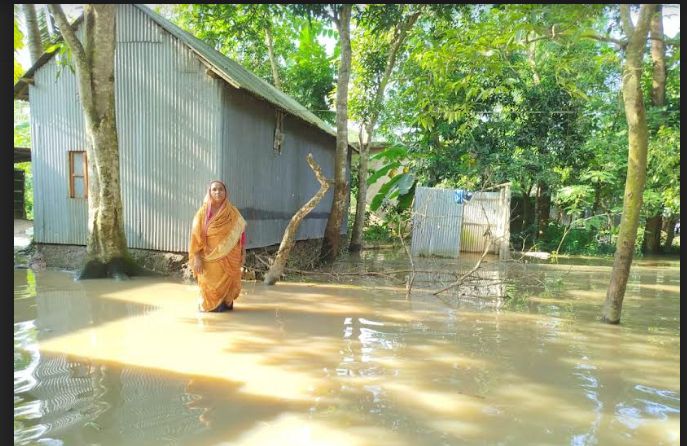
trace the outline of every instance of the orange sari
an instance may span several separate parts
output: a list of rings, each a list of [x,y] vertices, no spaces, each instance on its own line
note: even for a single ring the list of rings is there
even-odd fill
[[[223,302],[229,306],[238,298],[241,288],[241,273],[242,237],[246,224],[238,209],[226,200],[214,216],[207,217],[210,203],[206,201],[197,212],[194,218],[189,245],[189,265],[193,265],[196,254],[201,256],[203,271],[196,276],[202,296],[200,307],[201,311],[211,311],[217,309]]]

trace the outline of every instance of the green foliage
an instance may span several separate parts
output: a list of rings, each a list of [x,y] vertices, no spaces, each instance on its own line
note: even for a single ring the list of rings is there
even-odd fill
[[[318,36],[329,35],[332,30],[325,28],[321,22],[314,22],[302,21],[297,47],[291,58],[287,59],[284,77],[284,90],[291,95],[303,105],[326,122],[334,123],[335,114],[330,110],[331,106],[329,98],[334,90],[335,81],[334,76],[335,56],[327,56],[325,49],[318,41]]]
[[[383,223],[379,224],[369,224],[364,227],[363,234],[363,239],[368,242],[381,244],[386,243],[394,243],[396,240],[396,238],[387,224]]]
[[[31,162],[23,162],[21,163],[15,163],[14,168],[24,171],[25,179],[25,197],[24,208],[26,217],[29,221],[34,219],[33,210],[33,188],[32,169]]]
[[[392,200],[398,199],[396,206],[398,211],[402,211],[409,208],[413,198],[417,181],[415,174],[402,164],[401,160],[408,157],[408,151],[405,147],[397,145],[392,145],[372,157],[371,160],[382,160],[387,162],[371,174],[368,179],[367,184],[371,185],[383,179],[387,180],[380,188],[378,192],[373,198],[370,204],[370,210],[376,211],[385,204],[388,204]]]
[[[271,35],[283,91],[293,97],[319,117],[330,123],[334,123],[334,115],[331,111],[331,95],[334,89],[336,55],[328,56],[319,38],[332,35],[332,28],[329,22],[316,18],[307,19],[294,13],[293,5],[269,4],[189,4],[174,6],[170,15],[173,21],[219,51],[238,62],[270,84],[275,84],[266,42],[267,32]]]
[[[28,103],[21,101],[14,101],[14,147],[20,147],[31,148],[29,114],[29,108]],[[32,167],[31,162],[14,163],[14,169],[24,170],[25,176],[25,202],[24,209],[28,220],[33,220],[33,190]]]
[[[24,70],[17,58],[18,51],[24,48],[24,36],[18,23],[17,11],[15,6],[14,19],[14,52],[15,56],[14,61],[14,84],[20,79],[24,72]]]
[[[16,100],[14,102],[14,147],[31,147],[30,123],[29,120],[29,107],[28,102]]]
[[[564,225],[554,222],[550,222],[545,229],[543,237],[541,237],[538,248],[544,251],[551,252],[558,250],[558,254],[581,255],[612,255],[615,251],[615,240],[612,236],[610,228],[601,229],[593,224],[579,225],[570,229]]]
[[[594,190],[590,185],[575,185],[565,186],[559,189],[558,190],[553,199],[554,203],[571,215],[574,216],[581,214],[588,205],[592,202]]]
[[[378,193],[371,202],[370,207],[371,211],[376,211],[382,204],[386,200],[392,199],[407,194],[415,183],[415,179],[414,175],[407,173],[403,173],[393,177],[387,182],[383,184]]]

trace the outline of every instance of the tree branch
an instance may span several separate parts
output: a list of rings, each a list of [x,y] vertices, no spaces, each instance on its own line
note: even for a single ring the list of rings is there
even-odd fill
[[[630,39],[634,31],[634,26],[631,19],[630,12],[630,4],[620,4],[620,16],[623,30],[625,35]]]
[[[486,256],[491,248],[491,243],[485,243],[485,249],[478,261],[473,268],[456,280],[456,281],[441,289],[432,293],[433,295],[437,295],[449,289],[459,285],[469,276],[475,272],[480,266],[483,260]]]
[[[78,63],[84,63],[84,66],[80,67],[84,70],[87,70],[86,61],[86,55],[83,47],[77,37],[73,29],[69,23],[60,5],[58,4],[48,4],[48,8],[55,18],[57,22],[61,33],[64,39],[68,44],[72,52],[76,57]]]
[[[287,261],[289,253],[295,242],[296,233],[301,222],[306,215],[312,211],[322,199],[329,188],[332,181],[327,179],[322,172],[320,167],[315,161],[311,153],[309,153],[306,159],[320,184],[320,188],[318,192],[294,214],[286,228],[278,251],[274,261],[268,272],[264,275],[264,284],[273,285],[281,276]]]
[[[92,82],[92,74],[86,53],[74,30],[69,23],[60,5],[58,4],[49,4],[48,8],[56,20],[63,38],[71,50],[74,57],[76,68],[80,99],[87,118],[95,121],[95,107],[91,88]]]
[[[611,37],[607,35],[603,35],[592,33],[585,33],[579,36],[582,38],[586,38],[595,40],[614,44],[621,48],[625,48],[627,44],[627,40],[623,39],[618,39]],[[566,36],[567,29],[566,31],[558,31],[553,35],[545,35],[539,36],[531,39],[527,35],[525,39],[525,44],[530,44],[542,40],[553,40],[557,37]]]
[[[616,39],[609,36],[604,36],[596,34],[590,33],[586,33],[588,34],[583,34],[579,37],[592,39],[594,40],[616,44],[619,47],[624,49],[627,44],[627,40],[621,39]]]

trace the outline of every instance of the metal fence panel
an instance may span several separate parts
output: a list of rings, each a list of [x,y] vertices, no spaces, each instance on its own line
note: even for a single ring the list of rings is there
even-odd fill
[[[490,253],[499,254],[501,258],[507,258],[509,250],[510,198],[510,187],[506,186],[495,192],[475,192],[471,200],[465,203],[461,235],[462,252],[483,252],[486,247],[486,243],[491,243]]]
[[[413,217],[413,231],[411,249],[412,255],[430,255],[448,257],[458,257],[460,252],[461,236],[461,225],[463,217],[463,204],[457,204],[454,198],[456,190],[422,187],[416,187]]]
[[[507,183],[496,192],[475,192],[470,200],[462,204],[457,204],[456,195],[459,190],[418,187],[415,195],[413,219],[413,229],[411,251],[413,255],[428,255],[452,257],[458,257],[460,252],[483,252],[490,243],[489,252],[499,255],[501,259],[509,259],[510,215],[510,187]]]

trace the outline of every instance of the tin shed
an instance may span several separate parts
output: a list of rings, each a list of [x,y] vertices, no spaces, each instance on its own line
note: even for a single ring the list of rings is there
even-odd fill
[[[327,177],[333,178],[337,134],[330,126],[290,97],[143,5],[119,4],[117,11],[117,45],[115,58],[116,106],[120,156],[120,173],[126,237],[130,248],[181,252],[186,250],[193,216],[211,179],[225,180],[232,200],[246,218],[248,249],[278,244],[291,217],[320,187],[306,161],[306,155],[311,152]],[[38,243],[85,245],[87,236],[87,200],[84,196],[86,175],[82,169],[86,140],[75,75],[59,66],[57,53],[45,53],[15,85],[14,98],[29,101],[31,112],[32,159],[34,180],[34,239]],[[298,240],[323,237],[333,195],[331,189],[317,207],[303,220],[297,235]],[[274,144],[278,121],[283,139],[282,145]],[[82,20],[77,19],[77,33],[80,37]]]
[[[483,252],[489,243],[489,252],[498,255],[502,259],[508,259],[510,255],[509,243],[510,233],[510,182],[499,186],[497,192],[478,191],[471,194],[469,200],[465,199],[466,194],[464,190],[423,187],[416,188],[413,210],[411,251],[412,255],[433,255],[445,257],[458,257],[461,252]]]

